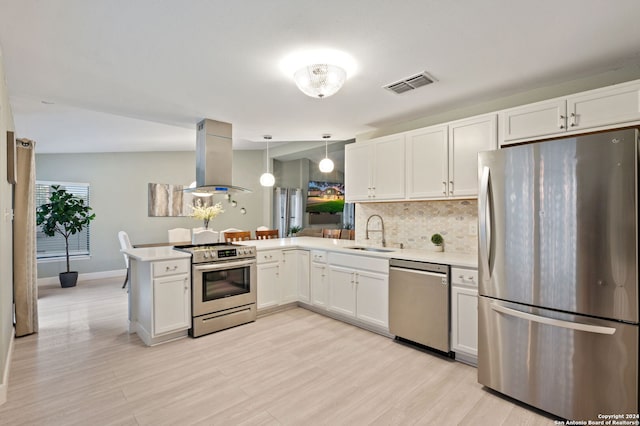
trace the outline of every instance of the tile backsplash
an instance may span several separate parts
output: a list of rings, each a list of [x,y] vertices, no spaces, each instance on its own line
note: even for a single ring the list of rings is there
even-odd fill
[[[405,248],[424,249],[429,249],[433,247],[430,240],[432,234],[439,233],[443,236],[445,242],[444,249],[448,252],[473,254],[477,253],[477,200],[465,200],[426,201],[406,202],[368,203],[358,203],[355,210],[356,224],[356,243],[362,244],[380,245],[382,237],[381,232],[370,232],[370,241],[365,240],[366,221],[373,214],[379,214],[384,221],[386,243],[388,247],[398,247],[402,242]],[[372,218],[369,227],[370,231],[380,229],[379,218]]]

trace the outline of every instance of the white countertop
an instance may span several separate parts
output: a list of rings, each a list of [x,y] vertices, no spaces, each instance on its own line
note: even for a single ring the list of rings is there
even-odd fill
[[[313,249],[335,251],[356,255],[385,258],[389,259],[392,258],[444,264],[461,267],[473,268],[477,268],[477,255],[445,252],[435,252],[426,250],[412,249],[403,249],[391,247],[384,248],[393,251],[387,252],[361,251],[350,249],[347,247],[360,246],[364,246],[352,240],[333,239],[314,237],[296,237],[292,238],[287,238],[264,240],[254,240],[239,242],[238,244],[248,245],[256,247],[258,251],[273,249],[299,248],[313,250]]]
[[[180,251],[174,250],[172,246],[165,246],[161,247],[141,248],[134,248],[121,250],[121,252],[126,254],[132,258],[141,261],[150,261],[167,260],[185,258],[190,258],[192,254]]]
[[[312,237],[295,237],[293,238],[286,238],[263,240],[251,240],[236,243],[241,245],[255,246],[258,251],[274,249],[298,248],[312,250],[325,250],[345,253],[356,255],[391,259],[392,258],[436,263],[469,268],[477,268],[477,255],[445,252],[434,252],[426,250],[412,249],[404,249],[389,247],[384,249],[393,250],[388,252],[362,251],[350,249],[347,247],[364,246],[352,240],[347,240]],[[191,254],[175,250],[170,246],[165,247],[135,248],[120,251],[139,261],[151,261],[189,258]]]

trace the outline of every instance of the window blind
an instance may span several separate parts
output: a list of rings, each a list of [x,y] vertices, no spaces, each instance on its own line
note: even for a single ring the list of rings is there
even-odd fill
[[[49,198],[52,191],[51,185],[58,185],[74,195],[84,200],[85,204],[90,206],[89,198],[90,190],[89,184],[85,183],[53,182],[49,181],[36,181],[35,190],[35,205],[38,206],[49,202]],[[37,226],[36,233],[37,257],[38,260],[65,258],[65,240],[63,236],[57,233],[52,237],[46,236],[42,231],[41,226]],[[69,237],[69,250],[70,258],[90,255],[90,223],[80,232]]]

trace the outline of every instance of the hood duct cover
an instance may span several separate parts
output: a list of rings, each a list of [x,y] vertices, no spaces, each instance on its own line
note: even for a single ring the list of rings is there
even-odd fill
[[[250,193],[252,190],[232,185],[232,164],[233,160],[232,141],[232,124],[208,119],[204,119],[197,124],[196,153],[196,188],[185,189],[195,195],[225,194],[234,193]]]

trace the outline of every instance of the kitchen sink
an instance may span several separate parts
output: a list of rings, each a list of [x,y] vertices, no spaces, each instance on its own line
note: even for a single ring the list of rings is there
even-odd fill
[[[356,250],[366,251],[377,252],[392,252],[395,250],[391,249],[377,248],[371,247],[357,246],[354,246],[350,247],[344,247],[346,248]]]

